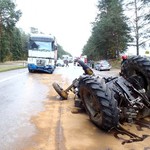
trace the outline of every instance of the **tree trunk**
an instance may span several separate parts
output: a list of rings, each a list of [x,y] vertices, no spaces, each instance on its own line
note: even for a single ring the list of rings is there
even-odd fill
[[[135,20],[136,30],[136,34],[135,32],[136,36],[135,34],[136,40],[136,45],[137,55],[139,55],[139,31],[138,26],[139,28],[138,23],[138,16],[137,11],[138,13],[137,6],[137,0],[133,1],[135,2]]]

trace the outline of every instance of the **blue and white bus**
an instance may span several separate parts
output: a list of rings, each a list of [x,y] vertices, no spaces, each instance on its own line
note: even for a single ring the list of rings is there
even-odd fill
[[[57,60],[57,45],[55,37],[51,36],[52,35],[38,34],[31,34],[29,38],[28,53],[28,68],[29,72],[41,71],[42,72],[53,73],[53,72],[55,68],[55,64]]]

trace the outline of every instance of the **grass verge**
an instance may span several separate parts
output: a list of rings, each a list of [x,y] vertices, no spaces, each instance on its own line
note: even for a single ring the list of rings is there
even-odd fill
[[[1,67],[0,65],[0,72],[3,72],[13,70],[26,68],[26,66],[13,66]]]
[[[119,69],[121,68],[121,60],[119,59],[113,59],[115,60],[111,60],[109,61],[112,66],[112,68]]]

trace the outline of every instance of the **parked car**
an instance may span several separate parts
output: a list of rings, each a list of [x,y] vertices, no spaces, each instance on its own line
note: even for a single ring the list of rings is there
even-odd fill
[[[94,66],[95,71],[96,70],[99,70],[99,67],[100,63],[98,61]]]
[[[102,60],[96,63],[94,68],[97,70],[101,71],[104,70],[108,70],[108,72],[111,68],[111,67],[110,63],[106,60]]]
[[[64,60],[60,59],[58,59],[56,63],[56,66],[59,66],[64,67]]]

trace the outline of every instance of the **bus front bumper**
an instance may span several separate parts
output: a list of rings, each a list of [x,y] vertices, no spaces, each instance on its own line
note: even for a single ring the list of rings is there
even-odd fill
[[[53,73],[54,69],[55,71],[55,66],[50,65],[42,66],[38,66],[34,64],[28,64],[28,68],[29,72],[39,71],[42,72]]]

